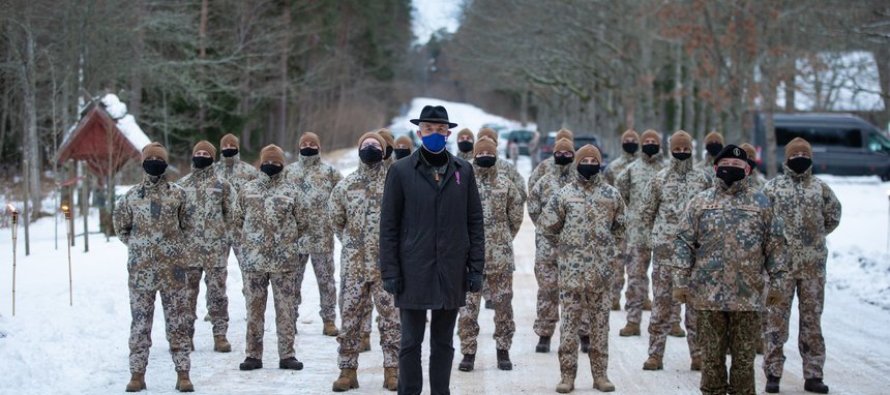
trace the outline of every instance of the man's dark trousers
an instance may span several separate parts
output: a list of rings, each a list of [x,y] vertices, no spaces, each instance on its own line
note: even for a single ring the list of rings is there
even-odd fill
[[[421,393],[423,385],[423,377],[421,359],[421,350],[426,324],[427,310],[400,309],[402,334],[399,355],[399,370],[398,395],[416,395]],[[451,310],[432,310],[430,325],[430,352],[429,379],[431,390],[431,395],[445,395],[450,394],[449,387],[454,351],[453,344],[454,330],[458,309]]]

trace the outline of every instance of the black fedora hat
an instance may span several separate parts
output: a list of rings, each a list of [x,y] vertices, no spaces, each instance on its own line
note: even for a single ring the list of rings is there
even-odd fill
[[[433,106],[427,105],[422,110],[419,119],[413,119],[409,121],[417,126],[421,122],[447,124],[449,128],[453,128],[459,125],[449,121],[446,109],[442,106]]]

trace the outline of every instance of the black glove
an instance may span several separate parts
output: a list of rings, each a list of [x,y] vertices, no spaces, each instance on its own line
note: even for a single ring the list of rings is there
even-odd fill
[[[386,292],[393,295],[399,295],[403,290],[403,284],[401,278],[391,278],[383,280],[383,287]]]
[[[481,291],[483,286],[483,275],[480,273],[469,273],[467,280],[467,287],[470,292],[476,293]]]

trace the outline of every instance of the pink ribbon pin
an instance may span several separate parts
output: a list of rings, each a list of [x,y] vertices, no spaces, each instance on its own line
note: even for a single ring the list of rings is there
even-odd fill
[[[461,179],[460,174],[459,172],[455,172],[456,181],[459,186],[461,183]]]

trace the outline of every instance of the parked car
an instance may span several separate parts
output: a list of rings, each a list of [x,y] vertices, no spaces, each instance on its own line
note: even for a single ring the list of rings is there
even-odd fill
[[[576,150],[587,144],[593,145],[600,149],[603,157],[603,163],[600,164],[604,169],[607,164],[608,154],[602,150],[597,137],[591,134],[576,134],[574,137],[574,146]],[[553,147],[555,144],[555,137],[557,133],[556,131],[547,132],[547,136],[543,143],[540,143],[539,152],[539,161],[545,160],[553,155]]]
[[[883,181],[890,180],[890,138],[876,127],[856,116],[848,114],[806,113],[774,114],[774,120],[777,147],[776,152],[778,171],[782,171],[781,165],[784,161],[784,146],[795,137],[804,138],[813,146],[813,173],[856,176],[869,175],[879,175]],[[766,146],[765,131],[765,114],[755,114],[754,144],[758,153],[757,161],[761,170],[766,172],[765,163],[761,158]]]

